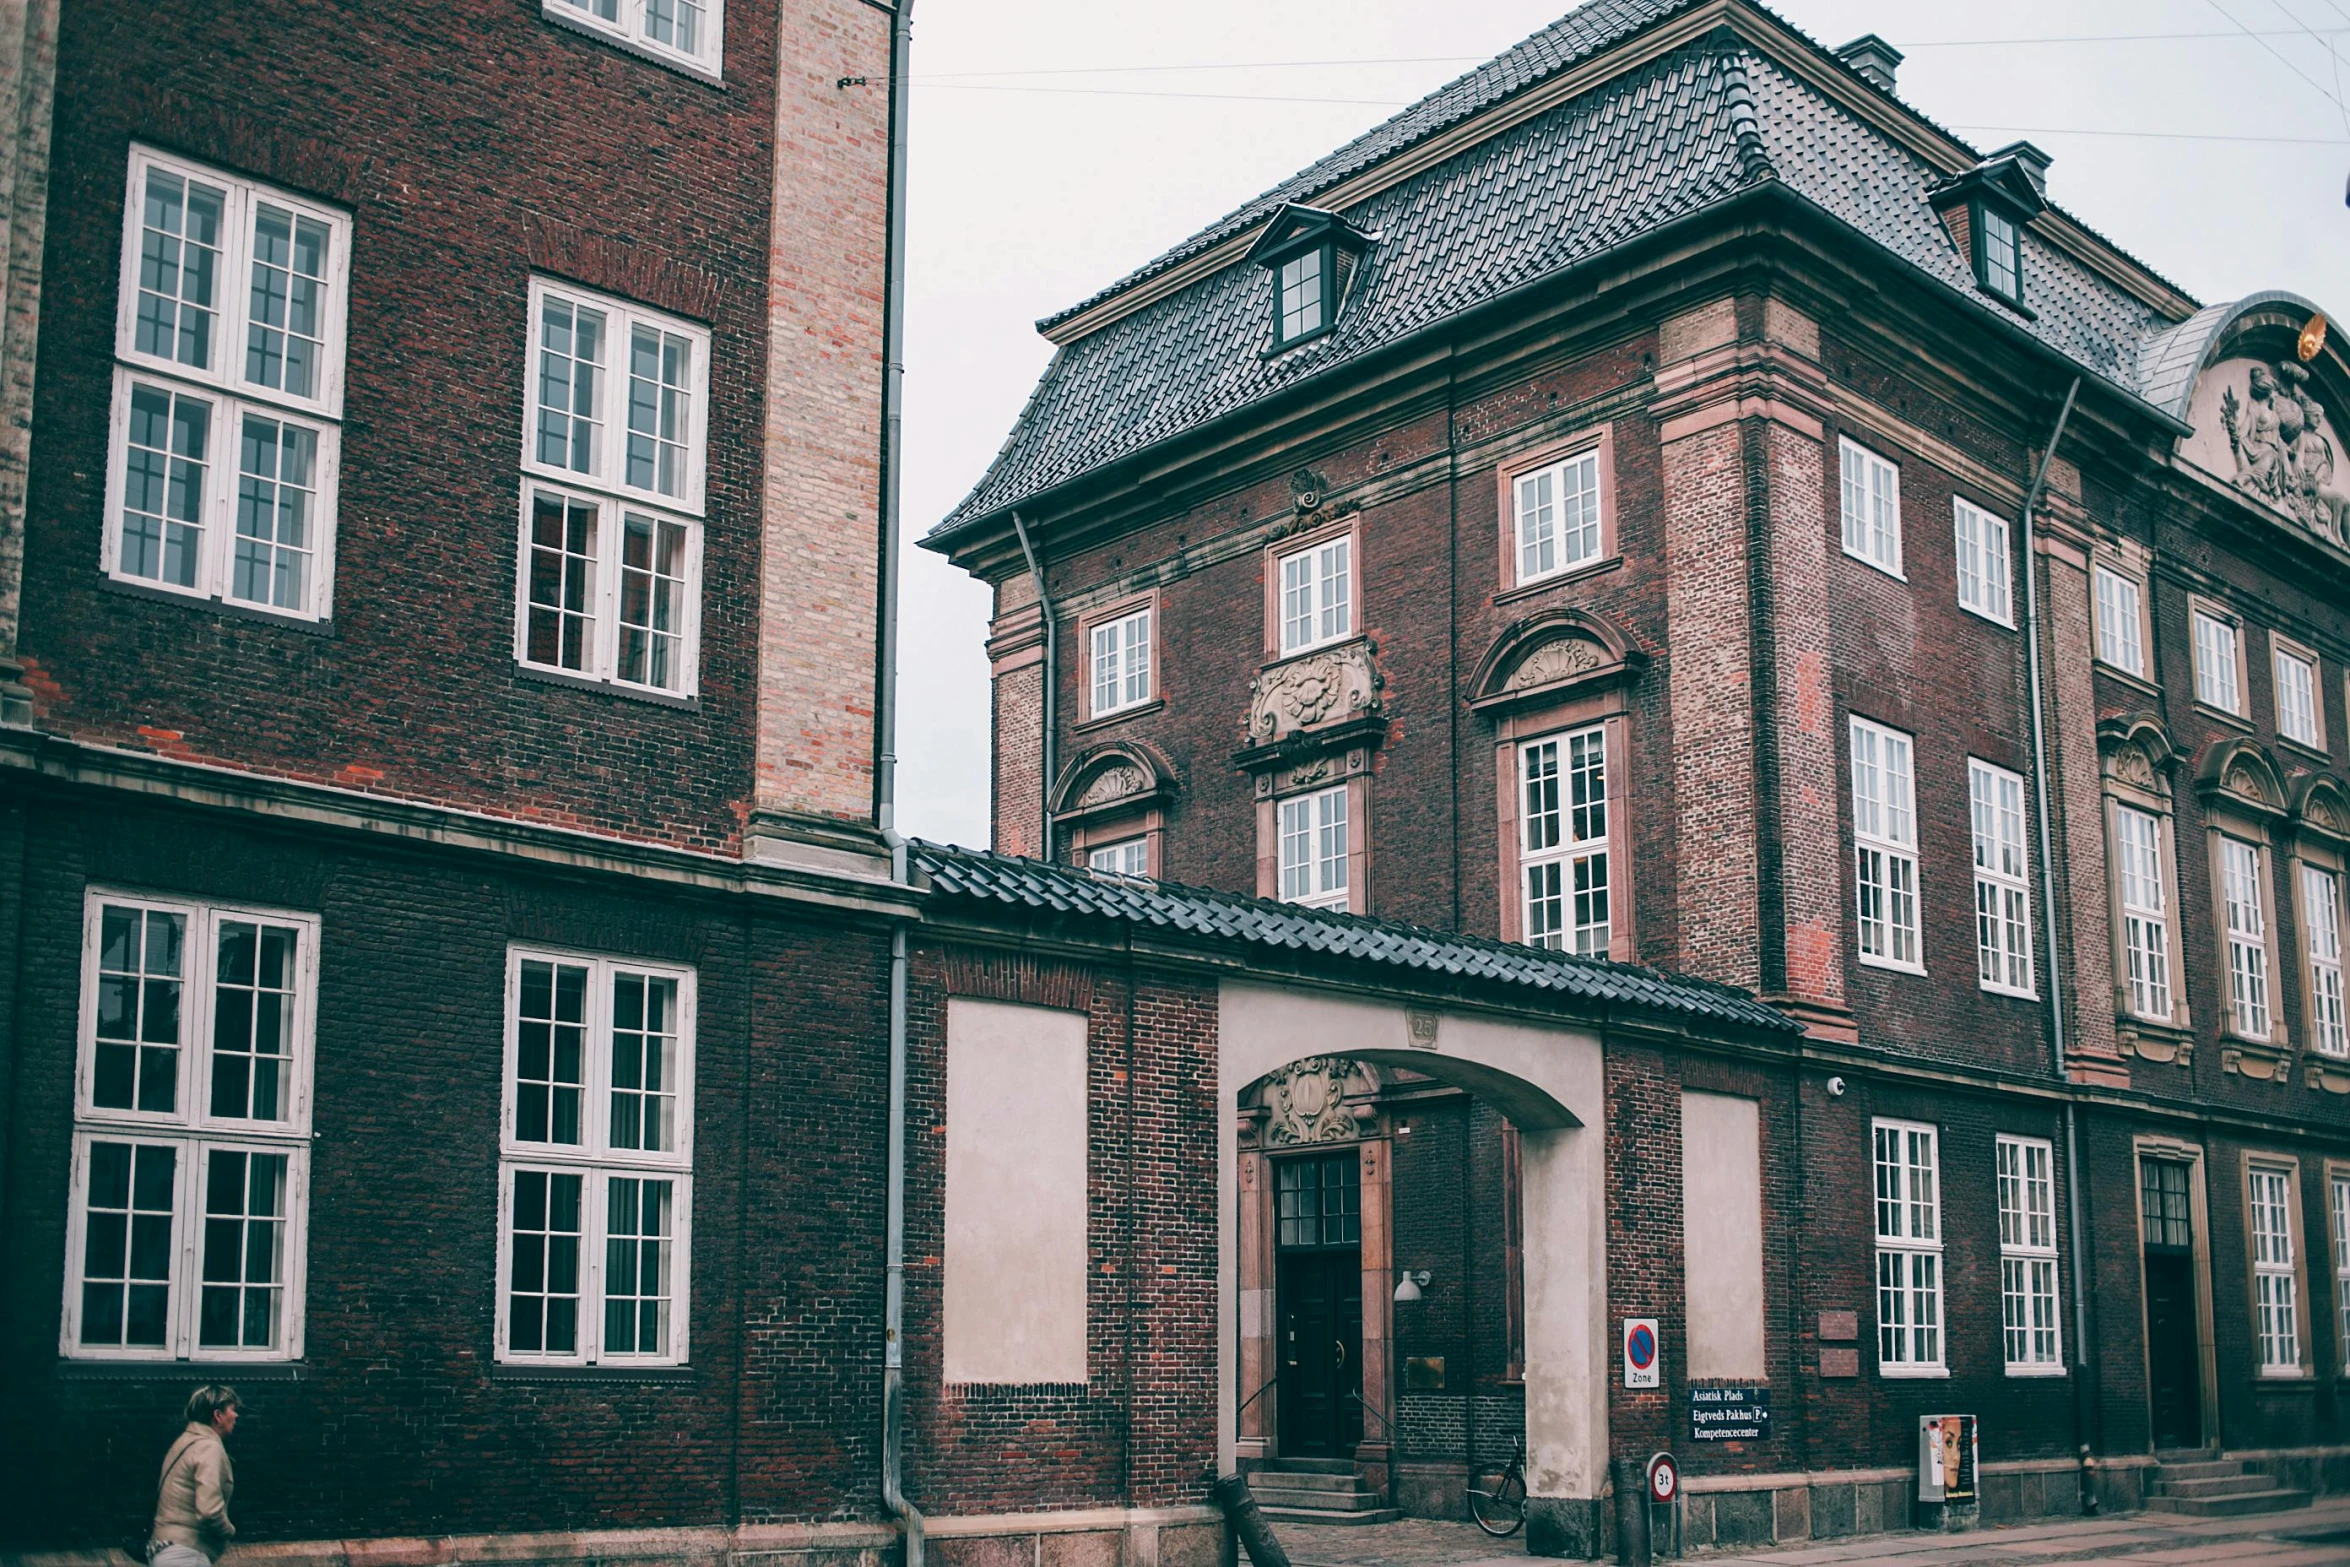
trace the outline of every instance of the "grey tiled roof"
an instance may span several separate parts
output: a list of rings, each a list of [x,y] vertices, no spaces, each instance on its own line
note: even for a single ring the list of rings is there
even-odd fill
[[[2137,369],[2140,395],[2155,406],[2184,421],[2190,407],[2198,374],[2227,324],[2239,316],[2269,305],[2282,305],[2305,317],[2320,314],[2319,307],[2302,296],[2271,289],[2236,300],[2208,306],[2177,326],[2147,339],[2140,349]]]
[[[934,895],[1048,913],[1092,916],[1147,926],[1176,934],[1342,960],[1391,965],[1437,976],[1532,988],[1602,1007],[1629,1008],[1749,1030],[1796,1034],[1803,1026],[1742,990],[1647,968],[1168,883],[1100,875],[1074,867],[919,841],[910,844],[911,861],[931,883]]]
[[[1927,198],[1940,173],[1754,50],[1718,33],[1600,85],[1345,209],[1348,221],[1377,237],[1331,334],[1268,360],[1270,284],[1257,266],[1229,265],[1060,348],[987,475],[931,536],[936,539],[1094,469],[1209,422],[1664,224],[1773,178],[1913,266],[1973,296],[1972,278]],[[1287,201],[1305,202],[1387,157],[1685,8],[1693,0],[1595,0],[1247,204],[1056,321],[1153,277],[1257,225]],[[2024,272],[2033,319],[2008,318],[2091,374],[2136,393],[2144,343],[2173,325],[2151,307],[2026,231]]]

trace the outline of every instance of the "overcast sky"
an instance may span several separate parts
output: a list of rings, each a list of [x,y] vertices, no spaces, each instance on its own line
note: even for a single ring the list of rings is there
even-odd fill
[[[1407,104],[1564,14],[1564,0],[1199,0],[1149,6],[1100,0],[917,0],[913,69],[905,504],[908,535],[918,537],[951,509],[987,467],[1050,355],[1033,321],[1083,298]],[[2350,311],[2350,110],[2350,0],[1941,0],[1780,0],[1778,14],[1831,47],[1873,30],[1905,52],[1899,95],[1983,149],[2026,135],[2053,154],[2052,200],[2205,303],[2277,286]],[[901,829],[974,846],[988,842],[989,728],[985,590],[926,551],[911,552],[904,604]]]

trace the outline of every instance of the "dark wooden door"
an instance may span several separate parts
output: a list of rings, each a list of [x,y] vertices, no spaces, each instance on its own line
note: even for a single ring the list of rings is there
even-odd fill
[[[1350,1457],[1361,1438],[1360,1374],[1362,1297],[1359,1252],[1354,1248],[1291,1252],[1281,1257],[1277,1284],[1281,1314],[1279,1439],[1282,1457]]]
[[[2141,1162],[2143,1261],[2148,1341],[2149,1414],[2154,1444],[2159,1450],[2202,1446],[2201,1371],[2189,1164],[2175,1160],[2148,1159]]]

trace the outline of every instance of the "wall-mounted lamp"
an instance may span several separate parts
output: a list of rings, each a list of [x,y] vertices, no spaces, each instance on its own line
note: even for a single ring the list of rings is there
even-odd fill
[[[1407,1270],[1401,1272],[1392,1298],[1397,1303],[1412,1303],[1422,1300],[1422,1288],[1430,1282],[1432,1276],[1429,1270]]]

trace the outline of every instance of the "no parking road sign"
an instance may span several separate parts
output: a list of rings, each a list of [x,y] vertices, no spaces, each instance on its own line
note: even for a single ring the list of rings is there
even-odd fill
[[[1624,1386],[1629,1389],[1654,1388],[1661,1386],[1661,1349],[1656,1319],[1628,1318],[1623,1321]]]

